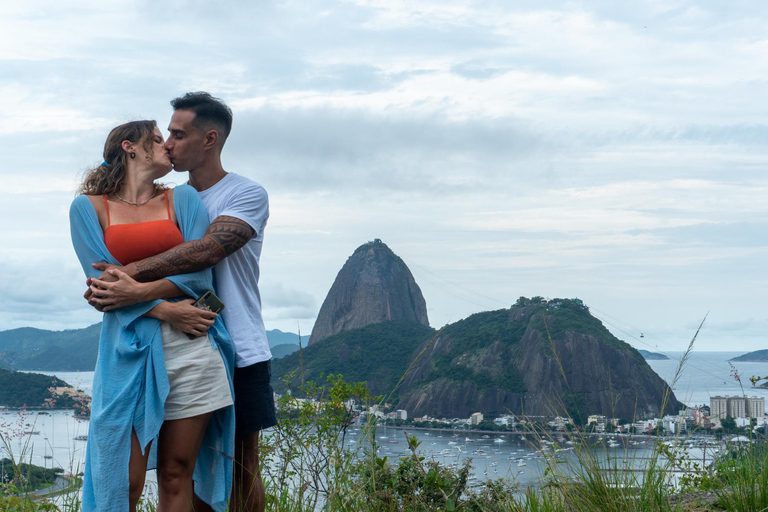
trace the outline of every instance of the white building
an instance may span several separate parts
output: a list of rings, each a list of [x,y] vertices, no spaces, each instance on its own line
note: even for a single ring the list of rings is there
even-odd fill
[[[516,423],[515,417],[512,415],[503,415],[493,420],[495,425],[502,426],[511,427],[515,427]]]
[[[481,423],[483,421],[484,417],[482,413],[480,412],[476,412],[471,415],[469,421],[470,425],[477,425]]]
[[[567,424],[572,424],[572,420],[570,418],[560,417],[558,416],[548,423],[549,426],[559,431],[564,430]]]
[[[407,420],[407,411],[405,410],[396,410],[395,413],[395,419],[400,420]]]
[[[601,432],[605,432],[605,428],[606,426],[607,420],[606,416],[600,415],[592,415],[588,417],[587,425],[595,423],[595,431],[600,433]]]
[[[667,415],[662,420],[662,426],[663,430],[667,433],[675,434],[679,432],[681,428],[685,425],[684,418],[679,416]]]

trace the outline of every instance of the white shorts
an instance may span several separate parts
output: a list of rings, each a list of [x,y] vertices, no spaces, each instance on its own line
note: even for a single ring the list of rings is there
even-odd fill
[[[165,420],[174,420],[192,417],[214,411],[234,404],[224,364],[219,350],[214,348],[207,335],[190,340],[186,334],[165,322],[161,322],[165,360],[170,389],[165,405]]]

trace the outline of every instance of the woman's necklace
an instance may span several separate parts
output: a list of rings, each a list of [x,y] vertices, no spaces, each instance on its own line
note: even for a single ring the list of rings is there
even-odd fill
[[[155,196],[157,192],[157,188],[155,188],[155,189],[151,196],[141,203],[128,201],[122,198],[116,190],[115,195],[116,196],[118,200],[132,206],[139,207],[145,205]]]

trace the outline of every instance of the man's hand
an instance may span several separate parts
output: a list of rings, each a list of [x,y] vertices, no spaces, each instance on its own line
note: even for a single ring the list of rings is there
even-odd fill
[[[145,292],[146,284],[139,283],[117,268],[109,268],[104,273],[109,276],[109,281],[100,279],[88,279],[89,283],[89,287],[90,297],[86,296],[90,304],[100,311],[106,312],[118,308],[135,304],[146,300]]]

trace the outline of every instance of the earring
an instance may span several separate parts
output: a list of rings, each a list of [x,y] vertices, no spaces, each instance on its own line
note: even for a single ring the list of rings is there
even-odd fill
[[[136,155],[135,152],[131,152],[129,155],[131,159],[134,159]]]

